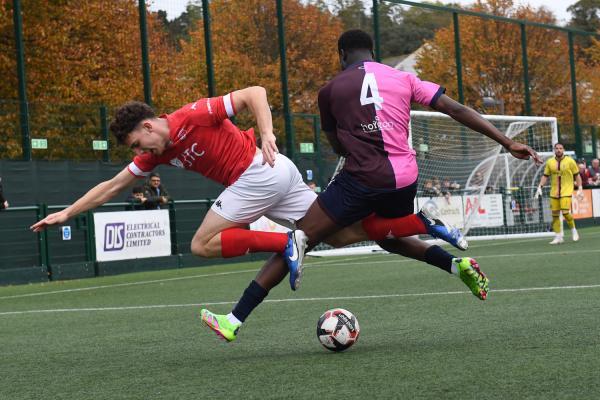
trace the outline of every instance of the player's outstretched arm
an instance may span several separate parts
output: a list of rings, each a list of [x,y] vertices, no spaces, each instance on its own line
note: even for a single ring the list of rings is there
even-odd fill
[[[30,229],[36,232],[41,231],[51,225],[62,224],[70,218],[81,213],[99,206],[111,199],[137,179],[125,168],[114,177],[97,185],[89,191],[83,196],[70,206],[59,212],[48,215],[47,217],[31,226]]]
[[[521,159],[527,159],[532,158],[536,164],[540,165],[542,161],[538,154],[533,149],[526,145],[514,141],[503,134],[493,125],[474,110],[457,102],[445,95],[441,95],[432,107],[437,111],[445,113],[457,121],[470,128],[487,136],[500,144],[515,157]]]
[[[276,138],[273,132],[272,116],[268,102],[267,95],[265,88],[258,86],[255,86],[235,91],[231,95],[234,107],[238,112],[248,108],[255,118],[259,129],[262,144],[261,147],[263,155],[263,164],[268,162],[270,166],[273,166],[275,161],[275,154],[279,152],[276,143]]]

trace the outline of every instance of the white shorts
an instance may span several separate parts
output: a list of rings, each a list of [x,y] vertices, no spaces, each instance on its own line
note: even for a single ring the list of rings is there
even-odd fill
[[[303,181],[302,177],[296,166],[284,155],[276,154],[275,166],[271,167],[267,164],[262,165],[263,155],[259,152],[254,157],[253,161],[244,173],[230,186],[221,193],[211,208],[216,213],[229,221],[249,224],[264,216],[289,228],[293,228],[298,220],[304,217],[309,208],[317,196]]]

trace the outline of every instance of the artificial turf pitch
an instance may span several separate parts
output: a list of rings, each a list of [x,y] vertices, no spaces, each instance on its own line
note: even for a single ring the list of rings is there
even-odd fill
[[[236,342],[224,343],[199,323],[200,304],[217,313],[227,313],[255,274],[261,263],[222,265],[0,288],[0,399],[332,399],[599,399],[600,391],[600,227],[580,229],[581,240],[550,247],[548,238],[506,241],[472,242],[467,254],[476,258],[491,280],[489,300],[482,302],[475,298],[457,278],[428,265],[391,255],[356,256],[341,258],[309,258],[301,290],[292,293],[285,280],[245,323]],[[316,338],[316,322],[324,310],[338,306],[354,312],[362,326],[358,344],[344,353],[332,353],[322,348]]]

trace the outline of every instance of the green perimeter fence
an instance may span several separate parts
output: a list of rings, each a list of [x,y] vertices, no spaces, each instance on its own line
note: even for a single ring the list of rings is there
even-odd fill
[[[192,256],[190,246],[191,240],[214,200],[205,199],[201,200],[182,200],[169,203],[171,242],[171,256],[133,259],[105,262],[96,261],[95,238],[93,213],[98,212],[126,211],[131,205],[124,202],[107,204],[79,215],[63,225],[71,228],[70,240],[63,239],[61,227],[53,227],[38,233],[31,232],[28,227],[49,214],[65,208],[64,205],[40,205],[25,207],[13,207],[0,212],[0,285],[84,278],[142,271],[260,260],[266,259],[267,253],[252,254],[234,259],[210,259]],[[502,194],[505,211],[503,227],[495,228],[478,227],[468,233],[474,236],[483,236],[491,234],[515,234],[546,231],[551,220],[548,202],[541,197],[536,200],[524,197],[529,190],[515,190],[500,187],[496,193]],[[577,219],[578,227],[600,224],[600,218]],[[508,212],[512,212],[512,223],[507,220]],[[323,244],[316,249],[331,248]],[[513,201],[522,206],[513,208]]]
[[[107,116],[115,105],[94,104],[80,105],[41,104],[28,100],[27,60],[28,48],[24,39],[23,6],[32,7],[31,3],[20,0],[12,0],[15,57],[18,99],[4,99],[0,101],[0,157],[8,158],[2,154],[16,146],[20,147],[21,160],[73,158],[74,152],[79,159],[94,160],[127,159],[126,150],[116,151],[107,133]],[[465,103],[463,76],[464,67],[461,52],[460,22],[462,18],[479,18],[504,24],[517,24],[521,33],[519,45],[520,61],[523,67],[522,82],[525,115],[537,115],[532,106],[531,84],[528,69],[528,32],[532,29],[553,30],[565,35],[568,43],[568,72],[570,81],[572,121],[563,127],[567,141],[578,157],[597,157],[596,133],[594,127],[589,127],[580,123],[577,90],[576,50],[575,39],[582,37],[600,38],[599,34],[576,29],[523,20],[519,20],[440,5],[399,0],[372,0],[371,6],[372,16],[370,29],[374,34],[376,59],[381,60],[381,9],[383,4],[416,7],[451,16],[454,35],[455,76],[459,101]],[[294,162],[310,140],[317,149],[321,146],[314,138],[319,138],[320,134],[305,125],[298,127],[298,120],[313,120],[310,116],[294,113],[288,79],[285,6],[285,0],[274,0],[276,8],[277,39],[279,52],[282,105],[276,112],[281,120],[281,129],[285,132],[284,147],[286,153]],[[152,90],[153,84],[150,58],[151,52],[148,39],[147,4],[146,0],[138,0],[140,59],[139,77],[143,91],[142,96],[149,105],[153,103]],[[209,0],[202,0],[202,22],[204,33],[204,58],[201,66],[206,72],[207,94],[212,97],[216,92],[210,4]],[[60,137],[49,143],[44,133],[51,128],[63,132]],[[11,11],[7,1],[5,11]],[[49,121],[47,115],[54,115]]]
[[[53,227],[35,234],[27,228],[48,214],[66,208],[62,205],[40,205],[25,207],[12,207],[3,211],[0,216],[0,238],[0,285],[91,277],[146,270],[174,268],[193,266],[212,265],[232,260],[197,258],[191,254],[190,245],[192,238],[213,201],[209,199],[202,200],[182,200],[170,203],[169,207],[172,249],[171,256],[106,262],[96,262],[93,219],[93,212],[125,211],[130,204],[125,202],[115,203],[108,203],[95,210],[81,214],[62,225],[71,227],[71,240],[63,240],[60,227]],[[258,254],[238,258],[233,262],[238,262],[263,259],[264,255]]]

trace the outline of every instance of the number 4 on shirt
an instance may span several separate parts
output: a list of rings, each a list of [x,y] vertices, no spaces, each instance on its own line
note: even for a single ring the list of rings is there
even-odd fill
[[[374,73],[365,73],[364,79],[363,79],[360,97],[360,102],[362,106],[374,104],[376,110],[382,110],[382,105],[384,100],[381,96],[380,98],[377,84]],[[371,95],[372,96],[368,97],[369,90]]]

